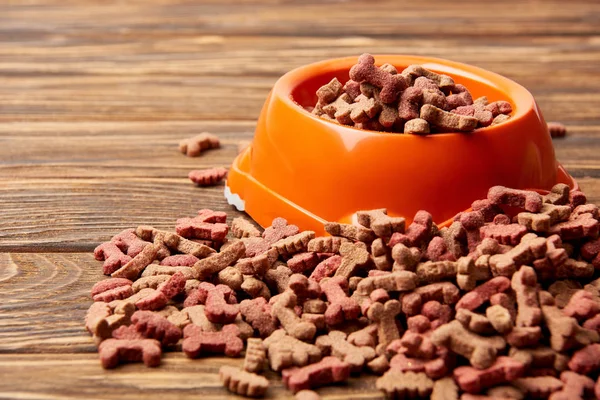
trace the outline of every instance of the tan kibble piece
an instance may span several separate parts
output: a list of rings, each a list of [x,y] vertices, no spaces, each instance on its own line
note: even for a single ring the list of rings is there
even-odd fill
[[[380,375],[384,374],[390,368],[389,361],[384,353],[367,363],[368,370],[375,374]]]
[[[480,369],[484,369],[490,367],[496,359],[497,352],[503,350],[506,344],[505,340],[501,336],[483,337],[470,332],[458,321],[456,320],[441,326],[435,330],[431,336],[431,341],[438,346],[445,346],[454,352],[469,359],[473,367]]]
[[[112,313],[110,307],[105,302],[94,302],[87,311],[85,318],[85,327],[93,336],[101,338],[107,338],[111,336],[111,332],[108,328],[108,324],[106,320]]]
[[[486,308],[486,316],[495,330],[500,333],[503,334],[510,332],[513,328],[511,313],[507,309],[500,305],[494,305]]]
[[[307,248],[308,252],[327,253],[338,253],[341,245],[346,242],[348,242],[348,239],[342,237],[332,236],[327,236],[325,237],[317,237],[309,241]]]
[[[332,331],[327,335],[319,336],[316,340],[315,345],[321,350],[323,354],[330,354],[349,364],[353,371],[357,372],[361,371],[366,362],[370,361],[376,356],[375,351],[373,348],[366,346],[356,346],[348,342],[346,333],[339,331]]]
[[[340,93],[341,95],[343,85],[339,81],[335,76],[330,82],[325,85],[321,86],[316,92],[318,100],[322,104],[328,104],[332,102],[339,97]]]
[[[252,275],[262,277],[274,264],[277,260],[279,256],[277,249],[272,248],[264,253],[253,257],[242,258],[235,264],[235,268],[239,270],[242,274],[247,275]]]
[[[417,285],[417,276],[415,273],[408,271],[399,271],[383,275],[367,277],[363,279],[358,283],[356,291],[360,294],[367,295],[377,289],[382,289],[391,292],[403,292],[413,290]]]
[[[517,388],[527,396],[527,398],[540,398],[545,399],[552,393],[561,389],[563,384],[560,380],[552,376],[541,376],[537,377],[530,377],[518,378],[510,383]]]
[[[279,329],[274,332],[267,338],[263,342],[263,346],[267,349],[267,353],[270,366],[272,370],[277,371],[294,366],[300,367],[317,362],[321,359],[321,352],[317,346],[303,342],[293,337],[286,334],[285,330]]]
[[[542,304],[541,309],[547,327],[550,332],[550,344],[553,350],[561,352],[574,348],[583,346],[600,341],[600,337],[597,331],[582,328],[575,318],[565,316],[559,308],[553,305],[547,305],[548,300],[540,301]],[[540,292],[540,300],[542,300],[542,295]]]
[[[404,233],[405,227],[405,218],[399,217],[392,217],[387,215],[387,209],[378,209],[374,210],[357,212],[357,222],[367,228],[370,228],[379,238],[389,238],[393,233],[398,232]]]
[[[445,129],[453,131],[459,131],[466,132],[471,131],[477,128],[478,121],[476,118],[457,114],[448,112],[441,109],[430,104],[426,104],[422,106],[420,113],[420,118],[427,121],[430,124]]]
[[[431,133],[429,122],[424,119],[420,118],[415,118],[406,122],[404,126],[404,133],[422,135]]]
[[[369,243],[376,239],[377,237],[374,232],[370,229],[360,225],[343,224],[335,222],[329,222],[324,225],[326,231],[331,235],[336,236],[340,236],[349,239],[353,241],[359,241]]]
[[[431,400],[459,400],[458,387],[454,381],[453,377],[445,377],[434,382],[432,394],[431,395]]]
[[[448,280],[455,278],[457,274],[457,262],[449,261],[428,261],[417,265],[416,272],[418,279],[421,285],[431,283]]]
[[[296,295],[292,292],[286,291],[278,296],[278,298],[272,306],[272,315],[276,317],[280,322],[282,326],[289,335],[300,340],[310,340],[316,335],[316,329],[315,325],[309,322],[301,320],[297,315],[294,310],[297,300]]]
[[[499,114],[493,120],[491,125],[495,125],[500,124],[509,120],[512,117],[509,115],[503,114]]]
[[[371,253],[373,262],[378,270],[387,271],[391,270],[394,262],[391,256],[391,249],[387,246],[382,238],[379,238],[372,242],[371,247]]]
[[[410,248],[401,243],[397,243],[392,249],[392,253],[391,254],[394,261],[392,271],[415,271],[421,257],[421,253],[418,249],[414,247]]]
[[[320,299],[308,299],[310,300],[306,300],[303,304],[303,312],[307,313],[320,314],[324,314],[327,308],[328,304],[324,301]]]
[[[236,217],[238,218],[234,218],[231,224],[231,231],[236,238],[257,237],[261,237],[261,233],[251,222],[246,219],[241,217]]]
[[[567,220],[571,214],[571,207],[567,205],[555,205],[547,203],[544,203],[540,212],[541,213],[536,213],[522,212],[517,215],[518,223],[524,226],[529,230],[537,232],[548,232],[551,226],[559,222]]]
[[[175,233],[156,229],[151,226],[146,226],[142,225],[137,227],[135,232],[137,236],[146,241],[154,241],[157,236],[162,238],[162,242],[170,249],[181,253],[193,255],[198,258],[203,258],[216,252],[215,250],[208,246],[186,239]]]
[[[583,288],[580,283],[576,281],[572,280],[562,280],[555,282],[549,286],[548,290],[554,297],[556,306],[560,308],[564,308],[568,303],[571,297],[577,292]]]
[[[139,291],[145,288],[150,288],[155,289],[164,282],[168,281],[171,277],[171,275],[165,275],[154,275],[141,277],[133,283],[132,288],[134,293]]]
[[[256,374],[241,370],[238,368],[231,366],[222,366],[219,371],[220,378],[224,385],[228,390],[241,396],[254,397],[263,397],[269,386],[269,381],[264,377]]]
[[[192,268],[194,269],[198,279],[205,279],[217,273],[236,262],[240,258],[244,257],[246,249],[244,243],[241,241],[236,241],[220,252],[198,261]]]
[[[545,238],[539,237],[532,239],[526,238],[525,235],[519,244],[504,254],[496,254],[491,256],[489,260],[490,268],[494,276],[504,276],[511,277],[514,273],[521,265],[525,265],[530,263],[534,260],[545,256],[547,249],[547,243]]]
[[[275,265],[265,273],[264,280],[271,288],[276,288],[278,293],[284,292],[287,288],[289,279],[293,272],[286,264],[282,263],[275,263]]]
[[[382,354],[390,343],[395,339],[399,339],[400,335],[396,322],[396,317],[401,311],[401,303],[397,300],[393,299],[388,301],[384,304],[380,303],[375,303],[370,306],[367,312],[367,318],[377,324],[378,334],[378,345],[376,349],[377,354]]]
[[[165,266],[153,264],[147,267],[143,272],[141,276],[144,278],[153,276],[168,275],[173,275],[179,271],[186,279],[192,279],[196,276],[195,272],[191,267],[179,266],[171,267],[173,266]]]
[[[498,400],[504,399],[509,400],[507,399],[516,400],[524,400],[525,398],[523,393],[518,388],[511,386],[497,386],[487,390],[486,394],[490,397],[500,399]]]
[[[136,280],[145,268],[155,260],[159,249],[159,246],[152,244],[144,247],[142,251],[122,267],[111,274],[112,278],[124,278],[132,280]]]
[[[430,395],[433,389],[433,382],[425,373],[403,372],[391,369],[376,381],[376,388],[383,391],[388,398],[404,399],[409,398],[425,398]]]
[[[159,311],[156,311],[156,314],[160,315],[166,318],[167,320],[181,329],[182,329],[191,322],[189,319],[187,314],[182,311],[178,310],[178,308],[174,306],[169,305]]]
[[[215,135],[205,132],[190,138],[183,139],[179,144],[179,150],[184,154],[190,157],[196,157],[200,155],[204,150],[212,149],[220,147],[220,143],[219,138]]]
[[[218,280],[217,278],[219,284],[223,284],[231,288],[232,290],[237,291],[241,290],[242,283],[244,282],[244,278],[241,272],[237,268],[233,267],[227,267],[218,273]]]
[[[258,338],[249,338],[247,341],[247,346],[245,356],[243,369],[248,372],[257,373],[263,370],[266,359],[266,353],[264,348],[262,339]]]
[[[321,398],[318,394],[318,393],[311,390],[301,390],[295,394],[295,400],[321,400]]]
[[[456,277],[457,283],[459,287],[463,290],[468,291],[472,290],[476,287],[478,278],[479,271],[477,269],[474,260],[470,257],[462,257],[457,260],[456,265],[457,270]]]
[[[270,299],[271,295],[269,289],[265,283],[261,280],[255,278],[251,276],[246,276],[241,286],[241,290],[247,293],[251,298],[263,297],[266,299]]]
[[[371,324],[363,328],[353,332],[348,335],[348,342],[357,346],[367,346],[375,348],[377,341],[377,333],[378,329],[377,324]]]
[[[205,305],[196,305],[189,307],[183,308],[182,311],[189,319],[191,323],[198,326],[205,332],[218,332],[221,328],[222,325],[210,322],[206,316],[205,311]]]
[[[461,308],[456,313],[455,318],[466,328],[472,332],[479,334],[490,334],[494,332],[493,326],[491,324],[489,320],[486,316]]]
[[[413,64],[404,69],[401,73],[406,79],[407,77],[407,82],[411,82],[418,77],[423,76],[431,80],[437,84],[440,89],[452,89],[455,85],[454,81],[451,77],[442,74],[438,74],[423,67],[421,65]]]
[[[515,293],[518,306],[518,310],[516,322],[516,326],[527,327],[537,326],[541,323],[542,315],[538,302],[537,291],[537,276],[534,269],[524,265],[520,270],[515,273],[512,278],[511,283],[512,288]]]
[[[272,247],[276,249],[281,256],[290,256],[296,253],[305,252],[310,241],[315,238],[315,231],[304,231],[297,234],[280,240],[274,243]]]
[[[348,279],[355,274],[358,269],[366,265],[370,260],[370,255],[364,246],[351,243],[343,243],[340,248],[340,255],[343,257],[340,265],[336,271],[334,276],[342,276]]]
[[[552,187],[551,191],[547,195],[543,196],[544,202],[557,205],[567,205],[569,202],[569,196],[570,188],[567,184],[559,183]]]

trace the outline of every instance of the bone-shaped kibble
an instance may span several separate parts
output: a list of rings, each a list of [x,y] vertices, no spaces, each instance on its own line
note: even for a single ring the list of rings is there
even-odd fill
[[[497,240],[501,244],[514,246],[518,244],[523,236],[527,233],[527,229],[524,225],[515,224],[503,225],[489,224],[480,228],[481,239],[490,238]]]
[[[321,296],[321,287],[319,283],[301,274],[293,274],[288,281],[288,287],[296,296],[298,303],[304,303],[308,299],[315,299]]]
[[[92,299],[96,302],[109,302],[116,300],[125,299],[133,294],[132,287],[132,283],[130,280],[122,278],[113,278],[100,281],[93,286],[91,291]]]
[[[251,276],[246,276],[240,288],[242,290],[247,293],[250,297],[254,298],[259,297],[263,297],[270,300],[271,295],[268,286],[261,280]]]
[[[391,369],[376,381],[376,388],[383,391],[388,398],[404,399],[409,398],[426,398],[430,395],[433,389],[433,382],[425,373],[403,372]]]
[[[347,279],[341,276],[337,276],[320,283],[322,292],[323,292],[329,301],[329,305],[325,314],[325,320],[328,325],[335,325],[344,321],[356,319],[360,313],[360,307],[356,301],[348,296],[348,284]]]
[[[161,231],[150,226],[142,226],[144,225],[136,227],[136,235],[145,240],[154,241],[157,237],[161,237],[164,244],[170,249],[199,258],[204,258],[211,254],[215,253],[215,250],[205,245],[194,242],[172,232]],[[190,265],[186,263],[177,265]],[[162,264],[166,266],[170,264]]]
[[[261,237],[261,233],[251,222],[244,218],[238,217],[239,218],[234,218],[231,224],[231,231],[235,237],[239,238],[248,237]]]
[[[384,103],[381,99],[380,94],[380,90],[374,86],[368,83],[364,82],[360,84],[360,89],[363,95],[369,98],[374,98],[377,105],[381,111],[380,112],[376,122],[382,125],[382,130],[386,128],[390,128],[394,126],[398,121],[398,111],[397,107],[395,103],[389,104]],[[370,129],[366,127],[362,129]],[[365,122],[370,122],[374,120],[372,120]]]
[[[460,388],[465,391],[471,393],[479,393],[483,389],[501,384],[508,383],[524,375],[525,367],[522,363],[509,357],[498,357],[492,366],[482,370],[467,366],[463,366],[455,369],[453,375]]]
[[[323,278],[333,275],[342,263],[342,257],[338,255],[335,255],[324,260],[317,265],[309,277],[319,283]]]
[[[223,386],[233,393],[247,397],[263,397],[269,386],[269,381],[264,377],[251,372],[248,372],[232,366],[222,366],[219,371],[219,379],[223,382]]]
[[[321,359],[321,351],[317,346],[303,342],[293,337],[286,334],[285,330],[281,329],[275,331],[262,342],[267,351],[269,363],[272,370],[277,371],[294,366],[300,367],[309,364],[315,363]]]
[[[272,248],[275,248],[281,256],[291,256],[294,254],[306,251],[309,241],[315,237],[315,232],[311,231],[304,231],[295,235],[284,238],[272,244]]]
[[[416,274],[408,271],[399,271],[384,275],[368,277],[362,280],[358,285],[356,290],[361,294],[367,295],[377,289],[381,289],[392,292],[403,292],[413,290],[416,286],[417,282],[417,278]]]
[[[199,259],[199,258],[190,254],[178,254],[174,255],[164,258],[166,259],[161,260],[160,265],[167,266],[186,266],[190,267],[194,265]]]
[[[315,336],[316,328],[314,324],[301,320],[296,314],[294,310],[297,301],[296,296],[293,292],[283,292],[272,306],[272,315],[276,317],[280,322],[282,326],[288,334],[300,340],[310,340]]]
[[[198,278],[201,279],[205,279],[219,272],[225,268],[233,264],[245,255],[245,246],[243,242],[237,241],[218,253],[210,256],[199,261],[192,267],[195,271]]]
[[[151,339],[120,340],[118,339],[108,339],[99,344],[98,350],[102,365],[106,369],[115,368],[120,362],[138,362],[143,361],[146,366],[151,367],[159,366],[162,353],[160,344],[157,340]]]
[[[526,396],[525,398],[547,398],[550,394],[559,390],[562,388],[563,384],[560,380],[552,376],[539,376],[535,377],[529,377],[519,378],[510,383],[517,388]]]
[[[397,300],[388,300],[385,304],[375,303],[367,310],[367,315],[370,320],[377,323],[378,331],[378,340],[377,353],[381,354],[393,340],[397,339],[401,336],[395,323],[396,317],[401,311],[401,303]]]
[[[416,269],[417,278],[420,283],[432,283],[445,280],[449,280],[456,277],[458,263],[451,261],[438,261],[436,262],[428,261],[418,265]]]
[[[518,223],[524,226],[528,229],[537,232],[548,232],[551,226],[561,221],[568,219],[571,212],[570,206],[564,205],[562,206],[544,203],[540,212],[541,213],[533,213],[523,212],[518,214]]]
[[[338,253],[341,245],[349,240],[341,237],[331,236],[327,236],[325,237],[317,237],[311,240],[308,244],[307,249],[309,252],[324,253]]]
[[[406,89],[402,93],[400,97],[398,109],[398,115],[400,119],[407,121],[414,121],[415,119],[419,119],[420,104],[422,99],[422,90],[411,86]],[[411,128],[409,125],[409,131]],[[426,126],[429,128],[429,125]],[[406,126],[405,131],[406,133]]]
[[[512,189],[501,186],[495,186],[489,189],[487,198],[494,204],[501,205],[507,205],[513,207],[517,207],[530,212],[537,213],[541,211],[543,203],[542,196],[535,192],[531,191]]]
[[[233,292],[229,287],[222,285],[215,286],[207,282],[202,282],[196,290],[196,291],[190,294],[184,303],[185,307],[200,303],[205,305],[206,316],[211,322],[225,324],[233,322],[239,313],[239,306],[235,302],[235,298]],[[193,297],[195,301],[188,300]]]
[[[452,377],[445,377],[434,382],[433,389],[431,396],[431,400],[459,400],[458,388]]]
[[[360,56],[357,64],[351,68],[349,74],[351,79],[357,82],[367,82],[381,89],[380,96],[381,100],[385,103],[392,103],[396,101],[400,92],[408,86],[403,76],[399,74],[392,74],[374,65],[375,61],[373,56],[365,53]]]
[[[391,249],[387,246],[382,238],[377,238],[371,245],[371,253],[373,262],[378,270],[387,271],[391,270],[393,266],[393,260],[391,256]]]
[[[249,372],[256,373],[262,371],[266,360],[266,353],[264,348],[262,339],[258,338],[249,338],[247,341],[246,353],[245,356],[243,369]]]
[[[455,87],[455,83],[452,78],[446,75],[436,73],[425,68],[420,65],[414,64],[404,69],[401,74],[407,78],[410,78],[410,81],[414,80],[418,80],[418,77],[424,77],[432,81],[442,90],[451,89]]]
[[[284,238],[298,234],[299,230],[296,225],[288,225],[287,221],[283,218],[275,218],[272,222],[271,226],[267,227],[263,233],[263,237],[270,245]]]
[[[456,317],[455,317],[463,326],[471,331],[471,332],[479,334],[488,335],[494,333],[493,327],[490,321],[486,316],[472,312],[463,308],[457,310]]]
[[[350,125],[354,123],[360,123],[367,122],[381,111],[381,105],[373,98],[369,98],[363,95],[360,95],[353,100],[345,93],[333,102],[323,107],[323,111],[331,117],[336,119],[339,123],[346,125]]]
[[[584,213],[566,221],[555,224],[548,231],[549,234],[557,234],[564,240],[573,240],[586,238],[590,238],[594,239],[598,237],[599,229],[600,226],[597,220],[590,213]]]
[[[542,317],[538,302],[537,293],[537,277],[535,271],[530,267],[524,266],[513,275],[511,283],[512,288],[515,293],[518,306],[518,312],[516,322],[516,326],[530,327],[539,325]]]
[[[182,336],[181,330],[170,322],[165,318],[151,311],[136,311],[131,317],[131,321],[137,331],[145,337],[155,339],[162,343],[162,345],[168,345],[177,343]]]
[[[299,368],[291,368],[287,369],[282,372],[282,378],[284,385],[294,393],[301,390],[347,380],[350,374],[350,365],[342,361],[335,357],[324,357],[321,361]]]
[[[250,275],[262,277],[274,264],[277,260],[279,256],[278,250],[272,248],[265,252],[257,256],[246,258],[240,258],[235,265],[236,269],[238,269],[242,274],[246,275]]]
[[[220,167],[216,167],[214,168],[210,168],[199,170],[193,170],[188,173],[188,179],[189,179],[198,186],[203,187],[213,186],[216,185],[224,180],[228,173],[228,169]]]
[[[117,245],[112,242],[105,242],[96,247],[94,251],[94,256],[96,260],[100,261],[104,261],[103,268],[103,272],[105,275],[109,275],[128,263],[132,258],[121,251],[121,250]]]
[[[581,400],[589,398],[594,391],[595,382],[590,377],[578,374],[571,371],[565,371],[561,373],[560,378],[563,383],[562,389],[551,394],[548,400]]]
[[[589,291],[583,290],[579,290],[573,294],[568,303],[563,309],[563,313],[569,317],[573,317],[580,321],[589,319],[600,313],[600,298]]]
[[[301,253],[298,253],[288,260],[287,264],[290,269],[295,273],[301,273],[309,270],[313,270],[320,261],[318,255],[313,252],[305,252]]]
[[[409,134],[425,135],[430,133],[431,131],[430,127],[429,122],[424,119],[420,118],[414,118],[407,121],[404,126],[404,133]],[[418,113],[415,115],[419,115]]]
[[[188,239],[196,239],[209,240],[218,242],[222,242],[225,238],[229,230],[228,224],[221,223],[199,222],[197,218],[181,218],[177,220],[176,231],[178,235]]]
[[[478,121],[476,118],[448,112],[441,109],[430,104],[426,104],[421,107],[420,114],[420,118],[435,126],[452,131],[456,131],[467,132],[472,131],[477,128]]]
[[[364,247],[353,243],[344,243],[340,248],[340,253],[342,257],[341,263],[335,272],[335,277],[340,276],[348,279],[355,274],[358,269],[366,265],[370,260],[370,255]]]
[[[573,348],[586,346],[586,345],[600,341],[600,337],[598,332],[583,328],[578,324],[576,319],[571,317],[565,316],[559,308],[553,305],[547,305],[542,302],[542,313],[547,327],[550,332],[550,344],[553,350],[561,352]]]
[[[328,84],[322,86],[318,89],[316,93],[319,100],[322,104],[327,104],[332,102],[340,96],[343,86],[335,76]]]
[[[342,360],[350,365],[352,371],[357,372],[361,371],[365,363],[373,359],[376,355],[374,349],[366,346],[360,347],[353,345],[346,340],[347,336],[346,333],[339,331],[332,331],[327,335],[319,336],[315,342],[316,346],[320,348],[323,354],[329,354]]]
[[[196,157],[200,155],[204,150],[212,149],[220,147],[220,143],[219,138],[215,135],[205,132],[200,134],[193,137],[182,140],[179,144],[179,149],[181,152],[189,157]]]
[[[574,353],[568,365],[570,369],[580,374],[589,375],[600,370],[600,344],[595,343],[586,346]]]
[[[119,269],[110,275],[114,278],[124,278],[132,280],[137,279],[143,270],[156,259],[159,246],[151,244],[144,247],[142,251]]]
[[[483,337],[470,332],[462,326],[459,321],[455,320],[447,324],[441,326],[435,330],[431,336],[432,342],[439,346],[446,346],[454,352],[469,359],[473,367],[480,369],[488,368],[493,364],[496,359],[497,352],[503,350],[506,344],[503,338],[499,336]]]
[[[365,211],[361,211],[357,212],[357,217],[358,223],[372,230],[379,238],[389,238],[393,233],[398,232],[403,233],[405,229],[405,219],[401,217],[392,217],[387,214],[387,209],[375,209],[377,210]]]
[[[191,322],[190,321],[186,313],[185,313],[174,306],[167,306],[159,311],[155,312],[156,314],[164,317],[170,322],[174,325],[181,329],[182,329]]]
[[[146,246],[150,244],[149,242],[141,239],[136,235],[134,229],[127,229],[112,237],[111,242],[113,243],[129,256],[133,258],[143,250]]]
[[[339,236],[355,241],[359,241],[369,243],[378,238],[372,230],[361,225],[357,225],[343,224],[335,222],[329,222],[324,225],[325,230],[331,235],[335,236]]]
[[[496,254],[491,256],[489,260],[490,269],[494,275],[498,275],[511,277],[518,268],[522,265],[528,264],[537,259],[544,257],[548,249],[546,239],[544,238],[536,238],[529,240],[525,237],[525,239],[519,244],[504,254]]]
[[[489,300],[492,295],[503,292],[510,288],[511,282],[507,277],[495,277],[471,291],[467,293],[460,299],[456,305],[456,309],[463,308],[473,311],[484,303]]]
[[[240,330],[233,324],[225,325],[220,332],[205,332],[198,326],[191,324],[183,329],[184,339],[182,345],[182,349],[189,358],[197,358],[202,355],[207,354],[224,354],[230,357],[237,357],[242,351],[244,347],[243,341],[239,338]]]
[[[134,284],[135,284],[143,278],[156,276],[169,275],[173,275],[177,273],[181,273],[187,281],[193,279],[196,275],[195,271],[191,267],[179,266],[164,266],[152,264],[145,268],[141,275],[141,278],[137,280]],[[147,287],[153,287],[152,285]]]
[[[281,293],[286,290],[288,284],[289,278],[293,273],[286,264],[282,263],[275,263],[275,265],[265,273],[264,280],[275,292]],[[312,274],[310,278],[313,278]]]

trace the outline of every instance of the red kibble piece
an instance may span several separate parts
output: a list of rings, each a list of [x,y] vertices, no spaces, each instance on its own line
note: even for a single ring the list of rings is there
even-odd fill
[[[549,234],[558,234],[564,241],[588,238],[596,239],[598,235],[600,226],[597,220],[589,213],[585,213],[579,215],[573,219],[567,220],[569,221],[560,222],[550,227]]]
[[[222,182],[227,175],[228,171],[226,168],[218,167],[200,170],[193,170],[189,172],[188,177],[192,182],[199,186],[204,187],[217,185],[218,183]]]
[[[477,200],[472,203],[471,207],[473,211],[480,211],[483,217],[485,222],[489,222],[493,221],[494,217],[498,214],[502,213],[502,209],[498,205],[494,204],[488,199],[483,199],[481,200]]]
[[[182,336],[181,330],[159,314],[149,311],[136,311],[131,318],[131,322],[135,325],[135,329],[146,338],[158,339],[164,346],[177,343]]]
[[[301,368],[290,368],[282,371],[282,378],[284,385],[294,393],[304,389],[308,389],[332,383],[344,381],[348,379],[350,374],[350,365],[342,361],[335,357],[324,357],[321,361]]]
[[[321,294],[321,288],[318,282],[305,276],[301,274],[296,273],[296,274],[291,275],[288,281],[288,288],[293,291],[296,296],[299,303],[303,303],[305,300],[318,298]]]
[[[559,391],[552,393],[548,399],[551,400],[581,400],[590,398],[591,395],[593,395],[595,383],[591,378],[583,375],[580,375],[570,371],[565,371],[561,373],[560,379],[564,382],[563,388]]]
[[[510,103],[506,101],[495,101],[485,106],[485,110],[489,111],[492,113],[493,117],[495,117],[500,114],[510,114],[512,111],[512,107]]]
[[[171,299],[179,294],[183,293],[185,291],[186,279],[182,273],[178,271],[170,277],[167,281],[160,284],[157,290],[162,292],[168,299]]]
[[[250,300],[243,300],[240,304],[240,311],[245,320],[250,323],[253,328],[258,331],[260,336],[263,338],[270,336],[277,328],[277,321],[271,314],[271,307],[265,298],[260,297]]]
[[[568,303],[563,309],[563,313],[569,317],[573,317],[580,321],[591,318],[600,313],[600,304],[597,297],[596,297],[591,293],[584,290],[579,290],[571,298]]]
[[[543,199],[541,195],[535,192],[515,189],[511,189],[501,186],[495,186],[489,189],[487,198],[494,204],[499,205],[507,205],[513,207],[517,207],[533,213],[537,213],[540,212],[543,204]]]
[[[457,261],[454,255],[448,251],[445,240],[441,236],[436,236],[430,241],[426,251],[425,255],[428,260],[435,261]]]
[[[339,276],[331,278],[324,283],[321,283],[321,290],[326,296],[329,302],[329,305],[325,314],[326,323],[329,325],[335,325],[344,321],[357,319],[360,313],[360,307],[356,301],[348,296],[348,283],[346,278]]]
[[[220,284],[215,286],[207,282],[202,282],[198,287],[190,293],[184,303],[184,308],[198,304],[205,304],[205,313],[207,317],[211,322],[224,324],[231,323],[235,320],[239,312],[239,308],[236,302],[232,289],[227,286]]]
[[[105,242],[96,247],[94,251],[94,256],[96,260],[100,261],[104,261],[103,268],[103,272],[105,275],[109,275],[116,271],[129,262],[132,258],[121,251],[121,249],[115,244],[111,242]]]
[[[401,243],[408,247],[419,247],[428,241],[431,236],[431,232],[433,224],[433,220],[432,216],[428,211],[421,210],[416,213],[412,223],[409,225],[404,234],[397,232],[392,235],[388,244],[389,248],[393,248],[397,243]]]
[[[135,325],[131,325],[127,326],[123,325],[115,329],[112,333],[112,337],[116,339],[125,340],[130,340],[145,339],[145,337],[142,333],[138,332]]]
[[[288,225],[287,221],[283,218],[275,218],[272,223],[270,227],[267,227],[263,233],[263,237],[269,245],[273,244],[280,240],[288,237],[293,236],[299,233],[299,228],[295,225]]]
[[[518,224],[507,224],[509,225],[501,224],[491,224],[480,227],[480,234],[482,239],[489,238],[495,239],[501,244],[515,246],[519,244],[522,237],[527,233],[527,229],[525,226]]]
[[[311,270],[316,267],[319,262],[319,258],[315,252],[304,252],[302,253],[298,253],[288,260],[287,263],[288,267],[295,273],[301,273],[306,271]]]
[[[115,368],[120,362],[138,362],[143,361],[146,366],[151,367],[159,366],[162,352],[160,344],[157,340],[151,339],[121,340],[112,338],[105,340],[99,344],[98,349],[102,365],[106,369]]]
[[[398,114],[401,119],[408,121],[419,118],[420,110],[420,105],[422,98],[422,90],[418,88],[414,87],[409,87],[403,91],[400,97],[398,109]]]
[[[569,368],[577,373],[587,375],[597,372],[600,368],[600,344],[590,344],[575,352],[569,362]]]
[[[309,277],[315,281],[320,282],[323,278],[327,277],[332,276],[342,263],[342,257],[338,255],[334,255],[320,262],[315,268]]]
[[[198,211],[198,215],[194,219],[198,222],[221,223],[226,223],[227,214],[226,212],[218,211],[214,211],[210,209],[202,209]]]
[[[382,102],[387,103],[393,103],[398,99],[398,95],[408,86],[403,76],[399,74],[392,74],[374,65],[375,61],[373,56],[365,53],[360,56],[357,64],[350,69],[350,78],[357,82],[367,82],[377,87],[382,89],[379,95]]]
[[[135,229],[126,229],[112,238],[111,241],[112,242],[130,257],[134,257],[140,253],[150,243],[143,240],[138,237],[135,233]]]
[[[547,125],[548,131],[551,137],[554,138],[560,138],[566,136],[567,132],[567,129],[565,125],[561,123],[557,122],[548,122]]]
[[[223,354],[229,357],[236,357],[240,355],[245,345],[240,337],[240,331],[236,325],[231,324],[225,325],[221,331],[217,332],[205,332],[198,326],[191,324],[185,327],[183,332],[184,337],[182,349],[189,358],[197,358],[202,355],[209,354]]]
[[[456,84],[452,89],[453,94],[449,95],[446,99],[447,103],[447,109],[449,110],[454,109],[460,107],[468,106],[473,104],[473,99],[471,94],[465,86],[460,84]]]
[[[520,377],[524,374],[525,368],[524,364],[510,357],[498,357],[494,364],[488,368],[482,370],[467,366],[459,367],[454,370],[454,378],[462,390],[471,393],[478,393],[483,389],[510,382]]]
[[[479,286],[467,293],[460,299],[456,305],[455,309],[465,308],[471,311],[475,310],[484,303],[489,300],[492,295],[503,292],[510,288],[511,284],[510,279],[502,276],[498,276]]]
[[[155,290],[152,293],[144,297],[136,302],[135,305],[138,309],[143,310],[159,310],[165,307],[168,303],[168,299],[161,291]]]
[[[107,291],[117,288],[125,286],[130,286],[134,283],[131,280],[123,278],[109,278],[111,279],[106,279],[98,282],[92,287],[91,292],[92,297]],[[96,301],[104,301],[102,300],[93,300]],[[105,302],[110,302],[109,300]]]
[[[119,286],[109,290],[107,290],[92,297],[94,301],[109,302],[116,300],[120,300],[125,299],[133,295],[133,291],[131,285],[126,285],[122,286]]]
[[[194,265],[199,259],[193,255],[187,254],[177,254],[179,255],[174,255],[164,258],[160,263],[160,265],[169,266],[186,266],[190,267]]]

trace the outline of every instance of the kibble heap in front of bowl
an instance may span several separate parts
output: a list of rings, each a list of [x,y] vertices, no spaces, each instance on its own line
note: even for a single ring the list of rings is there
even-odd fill
[[[512,107],[509,102],[502,100],[489,103],[487,97],[483,96],[474,100],[468,88],[463,85],[455,83],[451,77],[428,70],[419,65],[411,65],[399,73],[394,66],[387,64],[377,67],[373,55],[363,54],[349,72],[349,79],[343,86],[336,77],[317,91],[317,103],[309,109],[312,113],[325,119],[367,130],[417,134],[424,134],[444,132],[470,132],[478,128],[502,123],[510,118]]]
[[[242,369],[224,366],[220,372],[225,388],[247,397],[264,395],[270,382],[259,374],[266,366],[281,372],[284,384],[293,392],[347,380],[351,374],[370,373],[380,375],[375,385],[389,397],[442,399],[541,398],[562,399],[593,398],[600,365],[600,285],[595,267],[600,266],[599,211],[581,192],[569,192],[567,185],[558,185],[547,195],[498,187],[491,188],[487,198],[473,203],[472,211],[457,214],[451,227],[438,229],[427,211],[418,212],[408,227],[403,218],[388,216],[384,210],[358,212],[356,225],[329,223],[325,229],[333,236],[315,237],[314,232],[300,230],[279,217],[263,232],[241,217],[226,225],[226,213],[201,210],[196,217],[178,219],[174,233],[143,226],[122,232],[95,250],[96,259],[104,261],[104,273],[113,277],[96,284],[92,290],[94,302],[86,317],[86,327],[98,343],[102,366],[112,368],[123,362],[143,362],[149,366],[159,366],[162,350],[178,351],[179,345],[190,359],[212,355],[241,356],[247,343]],[[302,396],[317,396],[311,392],[302,391]]]

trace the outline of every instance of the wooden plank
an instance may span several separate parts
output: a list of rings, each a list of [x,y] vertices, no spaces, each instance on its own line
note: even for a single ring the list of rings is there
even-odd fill
[[[225,364],[241,367],[243,360],[214,357],[194,360],[187,359],[182,353],[170,353],[163,357],[161,366],[157,368],[147,368],[139,364],[130,364],[121,366],[114,370],[102,370],[96,354],[38,354],[20,355],[0,354],[0,399],[84,399],[95,400],[103,399],[136,400],[142,396],[146,399],[196,399],[200,396],[204,399],[240,399],[241,397],[230,394],[224,389],[218,377],[218,369]],[[359,377],[352,377],[348,382],[317,389],[323,398],[328,400],[357,399],[371,400],[384,399],[383,393],[375,389],[375,376],[363,375]],[[283,387],[280,377],[274,371],[266,374],[270,381],[266,399],[293,399],[292,394]]]

